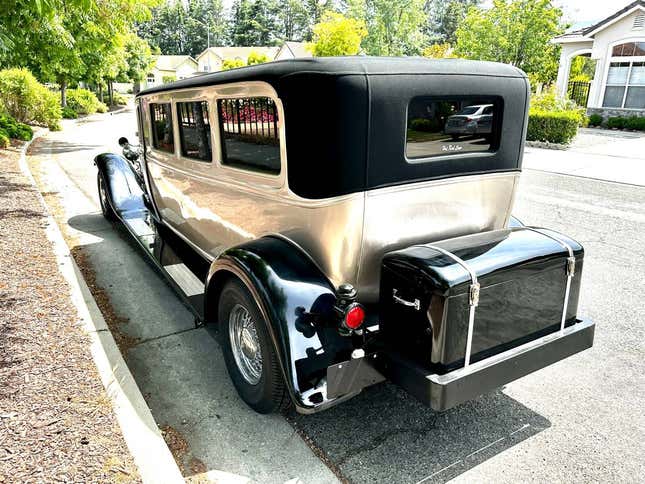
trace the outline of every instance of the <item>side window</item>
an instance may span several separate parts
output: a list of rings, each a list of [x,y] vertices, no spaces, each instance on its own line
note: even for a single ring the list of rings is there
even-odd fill
[[[273,100],[267,97],[254,97],[250,98],[224,99],[218,100],[218,108],[222,145],[222,164],[263,173],[267,173],[276,175],[280,173],[280,146],[278,130],[278,114],[276,106]]]
[[[170,153],[174,153],[174,141],[172,123],[171,103],[150,103],[153,137],[153,147],[159,150],[165,151]]]
[[[205,101],[198,101],[194,102],[185,102],[177,103],[177,112],[182,156],[202,161],[208,162],[212,161],[211,135],[208,111],[208,103]]]

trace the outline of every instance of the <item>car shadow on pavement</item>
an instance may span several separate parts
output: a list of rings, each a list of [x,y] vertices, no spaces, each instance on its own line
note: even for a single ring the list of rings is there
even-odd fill
[[[67,221],[72,228],[95,236],[95,241],[81,247],[95,275],[91,283],[103,289],[117,317],[127,321],[118,328],[131,339],[124,357],[158,424],[186,440],[186,448],[176,457],[185,477],[217,469],[249,478],[256,482],[284,482],[297,476],[304,482],[330,482],[312,475],[309,457],[302,454],[304,446],[280,415],[257,415],[239,399],[228,377],[215,332],[212,328],[194,328],[192,316],[123,227],[107,223],[99,213],[75,216]],[[353,482],[445,482],[549,427],[550,421],[498,390],[443,413],[434,412],[394,385],[388,383],[370,387],[353,399],[320,413],[306,416],[290,412],[285,418],[311,448],[336,474]]]
[[[306,416],[293,413],[288,417],[295,427],[336,467],[336,471],[353,482],[445,482],[549,427],[550,421],[498,390],[445,412],[439,413],[433,411],[393,384],[385,383],[366,390],[353,399],[321,413]]]

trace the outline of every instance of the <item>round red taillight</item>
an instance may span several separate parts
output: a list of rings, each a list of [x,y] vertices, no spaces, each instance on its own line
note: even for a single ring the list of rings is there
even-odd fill
[[[358,304],[352,304],[348,309],[345,314],[344,321],[345,326],[350,329],[354,330],[360,327],[364,320],[365,316],[365,312],[362,306]]]

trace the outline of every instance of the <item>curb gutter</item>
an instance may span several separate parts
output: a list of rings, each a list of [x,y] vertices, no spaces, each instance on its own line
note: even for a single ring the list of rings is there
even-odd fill
[[[37,134],[32,140],[24,145],[21,151],[19,163],[22,172],[36,189],[37,195],[45,209],[47,223],[45,229],[47,238],[51,241],[58,265],[59,270],[69,285],[73,303],[76,307],[84,329],[90,337],[90,350],[102,382],[111,401],[125,441],[134,459],[141,477],[144,483],[181,483],[185,482],[177,465],[161,434],[153,417],[108,328],[106,323],[75,262],[56,222],[51,215],[30,171],[26,159],[26,153],[29,145],[41,134]]]

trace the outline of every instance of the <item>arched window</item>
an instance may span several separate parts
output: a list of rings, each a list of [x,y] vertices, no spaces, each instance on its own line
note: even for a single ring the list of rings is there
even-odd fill
[[[636,109],[645,109],[645,41],[622,43],[613,47],[607,78],[603,102],[603,107],[629,108]]]

